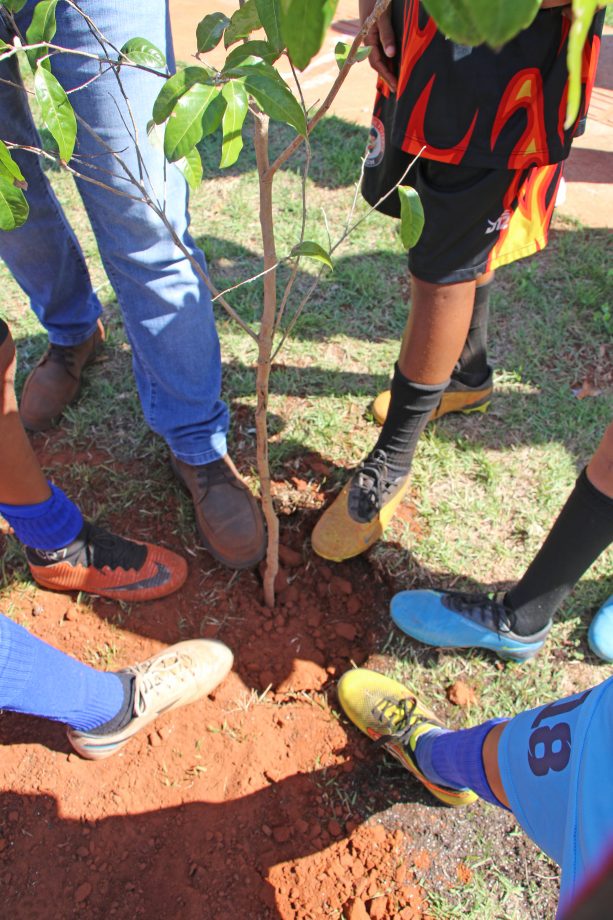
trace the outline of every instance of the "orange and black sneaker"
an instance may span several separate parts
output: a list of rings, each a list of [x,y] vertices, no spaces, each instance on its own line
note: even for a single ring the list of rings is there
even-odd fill
[[[67,547],[53,551],[45,551],[26,547],[26,554],[32,575],[38,584],[47,589],[61,591],[79,591],[121,601],[134,602],[153,600],[173,593],[183,585],[187,576],[187,564],[184,559],[171,551],[158,546],[122,538],[94,524],[85,522],[79,536]]]

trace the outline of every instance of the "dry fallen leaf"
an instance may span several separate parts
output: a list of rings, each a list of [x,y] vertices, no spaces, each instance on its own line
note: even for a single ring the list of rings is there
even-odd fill
[[[582,381],[581,387],[573,388],[572,391],[576,398],[581,399],[589,397],[595,397],[601,395],[602,390],[594,385],[594,383],[587,378]]]

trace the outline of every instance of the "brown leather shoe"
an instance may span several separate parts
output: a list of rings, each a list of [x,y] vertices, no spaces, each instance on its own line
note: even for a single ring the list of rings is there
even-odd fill
[[[76,400],[80,393],[83,369],[94,360],[104,341],[104,331],[102,323],[98,321],[97,329],[85,342],[72,346],[63,346],[50,344],[46,352],[29,375],[24,385],[20,402],[20,414],[24,427],[32,431],[43,431],[57,423],[67,406]]]
[[[192,467],[171,454],[171,466],[178,479],[191,494],[193,500],[198,530],[204,545],[217,560],[234,569],[252,568],[262,560],[266,552],[267,541],[261,509],[248,488],[242,480],[228,455],[211,463]]]

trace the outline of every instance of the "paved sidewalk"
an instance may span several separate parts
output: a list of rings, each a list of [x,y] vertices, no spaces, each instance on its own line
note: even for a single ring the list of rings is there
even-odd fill
[[[559,209],[559,213],[580,220],[585,226],[613,228],[613,28],[605,27],[599,66],[585,135],[576,141],[566,166],[567,192],[566,203]],[[334,56],[334,47],[338,41],[352,42],[358,27],[356,0],[340,0],[335,20],[317,57],[304,72],[301,83],[308,106],[323,100],[338,71]],[[188,62],[195,49],[195,32],[198,22],[209,12],[220,11],[230,15],[237,7],[237,0],[169,0],[177,59]],[[375,75],[366,61],[354,67],[334,102],[331,111],[340,118],[369,126],[374,92]],[[210,56],[211,62],[219,64],[226,54],[221,47]],[[280,71],[291,84],[291,72],[281,64]]]

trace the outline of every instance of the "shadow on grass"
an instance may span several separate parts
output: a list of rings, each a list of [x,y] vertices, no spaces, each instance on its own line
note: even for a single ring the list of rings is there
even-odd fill
[[[336,189],[352,186],[358,180],[369,134],[368,129],[336,116],[323,118],[311,136],[312,158],[309,173],[311,179],[319,188]],[[247,123],[244,132],[246,142],[238,162],[228,169],[220,169],[218,165],[221,155],[221,138],[216,135],[205,138],[198,146],[203,164],[205,180],[213,180],[218,177],[236,177],[257,170],[254,147],[251,138],[253,127]],[[270,163],[292,142],[296,135],[292,128],[277,122],[270,122]],[[305,150],[303,144],[281,170],[302,175],[305,159]]]

